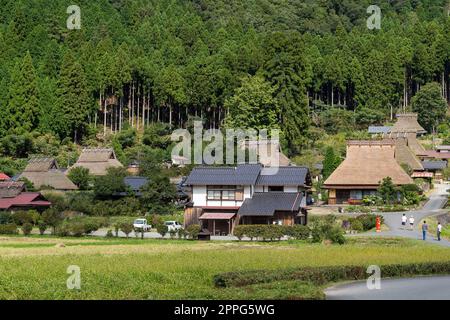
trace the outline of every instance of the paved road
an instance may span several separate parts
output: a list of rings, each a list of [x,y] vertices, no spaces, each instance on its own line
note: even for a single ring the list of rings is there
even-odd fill
[[[431,277],[422,277],[398,279],[391,279],[381,280],[381,288],[378,290],[370,290],[367,288],[366,281],[362,281],[339,285],[329,288],[325,291],[326,299],[331,300],[420,300],[450,300],[450,276],[433,276]]]
[[[442,209],[445,205],[447,201],[447,189],[450,189],[450,184],[436,184],[435,189],[429,198],[428,202],[424,205],[422,209],[413,211],[392,213],[382,213],[385,223],[389,228],[391,230],[378,233],[366,233],[363,235],[392,236],[397,236],[422,240],[422,235],[418,228],[422,225],[418,225],[423,218],[445,212],[447,211]],[[416,225],[413,231],[407,228],[403,228],[401,224],[401,217],[404,212],[408,218],[413,214]],[[434,235],[428,233],[427,240],[425,241],[432,243],[450,247],[450,242],[445,240],[438,241]]]

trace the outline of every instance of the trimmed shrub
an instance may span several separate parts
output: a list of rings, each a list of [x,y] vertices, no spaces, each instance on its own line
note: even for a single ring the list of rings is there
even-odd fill
[[[30,234],[33,228],[33,225],[30,223],[24,223],[21,228],[22,231],[25,236],[31,235]]]
[[[273,225],[239,225],[235,227],[233,234],[241,241],[243,237],[247,237],[252,240],[254,239],[256,240],[261,239],[264,241],[268,240],[272,241],[276,239],[280,240],[284,236],[288,236],[296,239],[300,239],[304,240],[310,237],[310,231],[309,227],[303,225],[285,226],[277,225],[271,224]]]
[[[132,232],[134,228],[132,223],[121,223],[120,225],[120,229],[124,234],[125,232],[126,237],[128,238],[130,233]]]
[[[294,226],[290,226],[285,229],[286,230],[285,235],[286,235],[298,240],[305,240],[309,238],[311,231],[309,227],[305,225],[292,225]]]
[[[354,220],[350,220],[350,228],[355,231],[360,232],[364,231],[364,229],[363,225],[361,221],[357,219],[352,219]]]
[[[188,235],[185,229],[184,228],[180,228],[182,229],[179,229],[177,235],[178,235],[178,239],[186,239],[187,235]]]
[[[364,214],[356,217],[356,221],[357,219],[360,223],[361,222],[364,232],[365,231],[375,228],[376,224],[377,215],[373,214]],[[380,217],[380,222],[383,223],[384,221],[383,217],[382,216],[378,216]]]
[[[3,224],[8,224],[13,222],[12,215],[8,212],[0,212],[0,225]]]
[[[198,234],[199,234],[201,230],[201,226],[197,224],[191,224],[193,225],[189,225],[186,229],[186,231],[191,239],[193,239],[193,240],[198,238]]]
[[[164,224],[158,224],[157,226],[156,224],[156,229],[159,234],[164,238],[164,237],[168,232],[168,226]]]
[[[86,233],[86,226],[84,223],[80,222],[76,221],[78,222],[72,222],[68,224],[68,230],[72,236],[79,237],[84,236],[82,235]]]
[[[0,234],[18,234],[17,225],[13,223],[8,223],[10,224],[4,224],[0,225]]]
[[[175,229],[171,229],[169,232],[170,238],[173,239],[174,239],[177,234],[177,231]]]
[[[240,242],[242,239],[246,234],[246,225],[239,225],[235,227],[233,232],[234,236],[236,236]]]
[[[105,237],[108,238],[113,238],[114,236],[114,235],[111,229],[109,229],[106,234]]]
[[[21,226],[26,223],[33,223],[33,218],[31,214],[29,212],[25,211],[18,211],[11,215],[14,223],[19,226]]]
[[[367,266],[328,266],[326,267],[304,267],[299,269],[295,268],[280,270],[252,270],[231,272],[215,275],[213,279],[215,286],[220,287],[237,287],[262,283],[267,283],[277,281],[304,281],[313,283],[315,285],[322,285],[330,282],[334,282],[346,280],[365,280],[367,277]],[[440,274],[446,274],[450,273],[450,261],[445,262],[434,262],[401,264],[392,264],[380,266],[384,278],[395,277],[404,277],[417,275]]]
[[[39,221],[38,223],[38,227],[40,235],[44,235],[45,232],[47,228],[48,227],[46,223],[42,221]]]

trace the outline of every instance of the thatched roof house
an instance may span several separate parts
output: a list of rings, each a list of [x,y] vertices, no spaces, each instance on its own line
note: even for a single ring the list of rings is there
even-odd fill
[[[376,140],[372,141],[348,141],[347,146],[347,154],[346,158],[323,184],[325,188],[329,189],[329,204],[344,203],[351,203],[360,201],[366,196],[375,194],[383,178],[391,177],[394,184],[399,185],[411,184],[413,181],[397,162],[395,158],[395,142],[392,140]]]
[[[6,181],[2,181],[0,184],[0,210],[32,209],[44,209],[49,207],[52,204],[44,198],[39,192],[25,192],[25,186],[24,182]]]
[[[58,190],[74,190],[79,189],[71,180],[67,178],[63,171],[59,169],[56,161],[54,158],[42,157],[36,157],[29,160],[28,164],[25,169],[19,177],[19,178],[25,178],[29,180],[33,183],[36,188],[40,188],[44,186],[48,186],[52,188]]]
[[[82,152],[78,160],[71,168],[80,167],[88,168],[91,175],[104,175],[107,173],[107,169],[111,167],[124,167],[117,159],[114,150],[109,148],[87,148],[82,150]]]
[[[406,164],[415,171],[421,171],[424,169],[419,159],[416,155],[414,151],[410,146],[408,139],[404,138],[396,138],[395,141],[396,147],[395,154],[395,158],[400,165]]]
[[[418,134],[422,134],[426,133],[426,130],[419,124],[417,120],[418,116],[417,113],[406,113],[402,114],[396,114],[397,120],[393,127],[391,128],[390,133],[393,138],[395,134],[413,133]]]

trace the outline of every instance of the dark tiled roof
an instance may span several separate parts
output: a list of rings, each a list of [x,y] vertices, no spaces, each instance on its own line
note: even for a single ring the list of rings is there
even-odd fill
[[[287,166],[289,167],[279,167],[277,171],[273,168],[264,168],[262,169],[257,181],[256,185],[287,186],[303,186],[310,185],[309,168],[305,167]]]
[[[301,193],[293,193],[271,192],[266,192],[264,193],[255,193],[251,199],[246,199],[240,208],[238,212],[239,216],[273,216],[276,211],[287,211],[298,212],[302,204],[302,198],[303,198]]]
[[[148,179],[146,177],[134,176],[128,176],[130,177],[125,177],[124,180],[125,185],[131,189],[131,190],[136,192],[140,191],[142,187],[148,183]]]
[[[254,185],[261,170],[261,165],[257,164],[243,164],[236,167],[197,167],[192,170],[186,181],[186,185]]]
[[[441,170],[446,168],[447,166],[447,162],[445,161],[430,161],[424,160],[426,161],[422,161],[422,165],[425,170]]]
[[[381,133],[386,134],[390,132],[391,131],[391,127],[389,126],[369,126],[368,131],[368,133],[373,134],[377,134]]]

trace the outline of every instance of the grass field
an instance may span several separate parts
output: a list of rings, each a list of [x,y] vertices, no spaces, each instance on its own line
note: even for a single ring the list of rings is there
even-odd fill
[[[215,274],[227,271],[239,270],[272,269],[307,266],[381,264],[412,262],[449,261],[450,257],[449,249],[412,240],[398,239],[380,239],[352,238],[348,244],[342,246],[334,245],[309,244],[300,242],[262,243],[217,242],[205,242],[161,240],[75,238],[59,238],[33,236],[28,238],[22,237],[0,237],[0,299],[268,299],[322,298],[322,288],[313,287],[307,283],[293,282],[280,282],[236,288],[215,288],[211,280]],[[67,290],[66,281],[69,276],[66,272],[68,265],[78,265],[81,270],[81,290]]]

